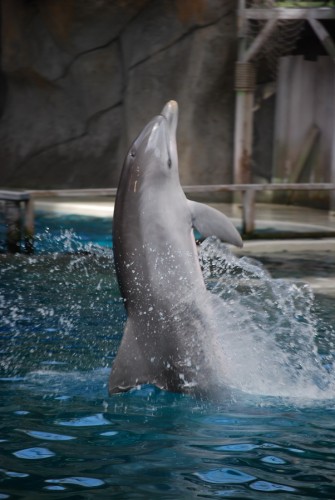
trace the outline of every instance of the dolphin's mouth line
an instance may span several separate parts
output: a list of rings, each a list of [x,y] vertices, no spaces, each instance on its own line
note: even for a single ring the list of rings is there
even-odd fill
[[[167,123],[169,128],[170,128],[170,126],[168,118],[163,114],[160,114],[156,116],[164,118]]]
[[[172,140],[171,136],[173,133],[172,128],[172,124],[168,118],[164,114],[160,113],[160,114],[156,116],[161,117],[165,120],[165,121],[167,125],[166,134],[166,142],[168,154],[168,164],[169,170],[172,166],[172,160],[171,141]]]

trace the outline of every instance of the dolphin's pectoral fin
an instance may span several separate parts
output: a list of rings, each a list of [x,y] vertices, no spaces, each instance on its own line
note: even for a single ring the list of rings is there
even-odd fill
[[[243,242],[240,235],[232,223],[224,214],[217,210],[204,204],[188,200],[188,202],[192,217],[192,223],[197,230],[205,237],[216,236],[223,241],[230,243],[238,247],[243,247]]]
[[[145,359],[137,341],[135,329],[132,321],[128,319],[120,346],[116,357],[113,363],[112,369],[109,380],[109,394],[124,392],[138,385],[148,383],[152,383],[146,359]]]

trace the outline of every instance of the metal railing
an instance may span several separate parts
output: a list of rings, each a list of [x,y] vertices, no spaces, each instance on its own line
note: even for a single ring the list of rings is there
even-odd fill
[[[27,253],[33,252],[34,223],[34,200],[46,198],[79,198],[116,197],[117,188],[87,189],[35,190],[13,191],[15,190],[0,190],[0,200],[4,200],[6,209],[7,239],[7,247],[10,252],[20,251],[20,243],[23,239],[25,243],[25,249]],[[208,185],[193,185],[183,186],[183,189],[186,194],[210,194],[228,192],[240,192],[242,195],[241,199],[242,207],[242,231],[243,235],[252,235],[255,229],[255,200],[257,192],[272,191],[333,191],[335,197],[335,183],[275,183],[273,184],[230,184]]]

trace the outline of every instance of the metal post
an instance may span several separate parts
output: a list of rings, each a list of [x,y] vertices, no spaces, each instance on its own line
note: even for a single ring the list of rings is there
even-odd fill
[[[334,184],[335,184],[335,110],[334,99],[333,102],[333,137],[331,153],[330,168],[330,182]],[[335,216],[335,191],[334,189],[330,191],[330,198],[329,196],[330,204],[329,208],[330,210],[330,214],[334,216]],[[334,82],[334,92],[335,90],[335,80]]]
[[[309,18],[308,20],[315,33],[323,45],[326,51],[335,63],[335,44],[328,32],[323,25],[317,19]],[[333,131],[333,137],[331,155],[330,182],[333,183],[335,182],[335,111],[334,100],[331,100],[333,109],[334,122]],[[331,215],[335,214],[335,192],[333,189],[330,193],[330,213]]]
[[[237,23],[238,47],[238,62],[236,65],[235,84],[236,96],[235,121],[234,152],[234,183],[244,183],[245,179],[243,173],[243,158],[246,152],[244,147],[245,139],[245,90],[244,86],[240,84],[236,84],[237,79],[238,80],[244,79],[239,76],[243,71],[240,70],[239,62],[242,61],[246,48],[246,20],[245,16],[246,8],[246,0],[239,0]]]
[[[252,147],[252,136],[253,132],[252,127],[253,92],[240,90],[237,94],[236,117],[235,153],[234,170],[234,183],[251,183],[251,169]]]
[[[243,207],[242,234],[248,235],[252,234],[255,229],[255,195],[256,193],[254,189],[249,189],[243,192]]]
[[[21,218],[20,201],[9,201],[9,200],[5,202],[5,217],[7,229],[7,248],[9,253],[19,253],[21,250]]]
[[[34,245],[33,247],[34,241],[34,202],[32,197],[28,198],[30,199],[24,201],[25,212],[24,217],[24,235],[25,249],[26,253],[30,254],[34,252]]]

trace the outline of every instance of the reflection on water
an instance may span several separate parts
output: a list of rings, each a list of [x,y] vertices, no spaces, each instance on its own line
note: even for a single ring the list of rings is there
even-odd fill
[[[200,256],[207,285],[216,295],[217,319],[222,327],[222,345],[227,355],[227,367],[233,392],[229,400],[218,404],[160,391],[150,386],[135,389],[129,393],[108,397],[106,386],[110,367],[121,337],[125,317],[115,278],[111,251],[98,246],[72,232],[54,234],[49,231],[40,236],[41,248],[36,256],[2,256],[0,262],[1,404],[0,498],[151,498],[291,498],[335,498],[335,489],[333,468],[335,435],[334,418],[334,310],[331,300],[325,296],[314,296],[310,288],[299,281],[288,282],[277,275],[275,280],[258,261],[234,258],[215,240],[205,241]],[[53,243],[58,244],[58,253],[48,253]]]
[[[70,493],[94,492],[94,498],[108,498],[115,495],[124,498],[187,498],[223,496],[258,499],[257,492],[284,492],[296,495],[300,498],[333,498],[334,489],[333,464],[335,456],[333,446],[335,436],[334,421],[334,404],[306,407],[300,407],[270,398],[252,398],[247,401],[220,406],[196,401],[190,397],[165,393],[150,387],[107,399],[103,386],[103,380],[108,374],[106,370],[102,373],[88,372],[81,394],[80,385],[63,392],[64,399],[48,395],[46,388],[27,389],[25,382],[2,383],[2,417],[3,427],[1,449],[2,464],[0,492],[14,498],[44,498],[48,490],[64,492],[64,498],[72,498]],[[85,397],[85,385],[90,382],[100,387],[95,396]],[[25,414],[14,413],[20,407]]]

